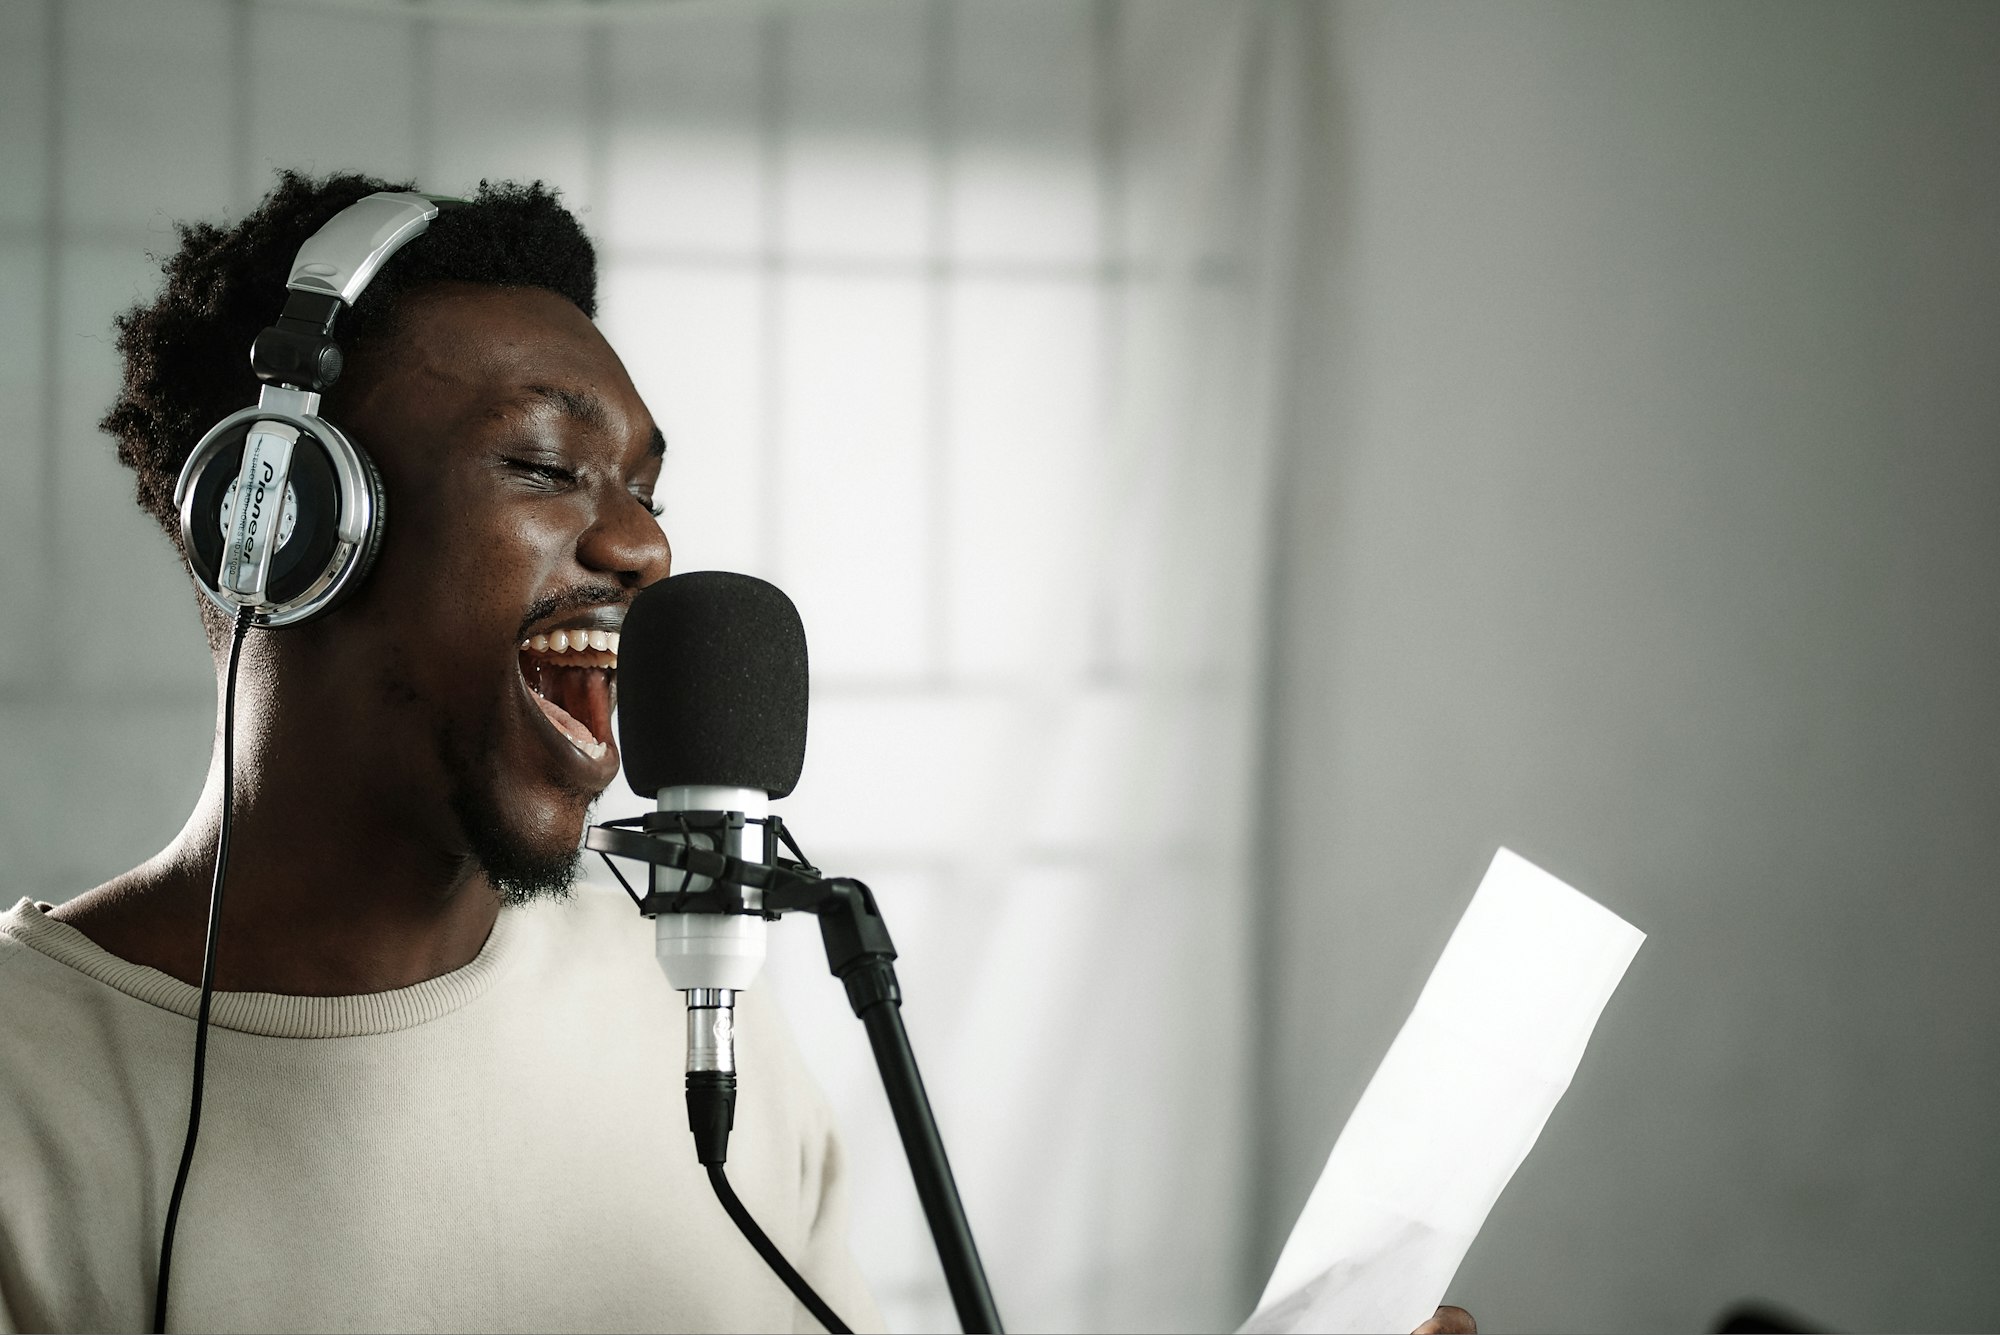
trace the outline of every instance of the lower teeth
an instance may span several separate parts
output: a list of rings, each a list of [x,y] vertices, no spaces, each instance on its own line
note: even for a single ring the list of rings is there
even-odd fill
[[[595,738],[582,723],[538,691],[531,691],[538,705],[550,721],[572,746],[590,759],[599,760],[608,754],[608,744]]]

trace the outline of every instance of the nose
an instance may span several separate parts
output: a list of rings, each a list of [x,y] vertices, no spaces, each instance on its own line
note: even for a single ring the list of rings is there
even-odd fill
[[[622,587],[638,590],[666,578],[671,572],[671,547],[660,525],[644,504],[620,489],[600,506],[598,519],[579,538],[577,556],[586,569],[614,578]]]

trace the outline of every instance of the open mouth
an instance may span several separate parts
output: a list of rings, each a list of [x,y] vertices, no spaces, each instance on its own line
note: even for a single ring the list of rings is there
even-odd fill
[[[614,630],[583,627],[536,634],[521,641],[518,652],[521,674],[535,701],[552,725],[585,757],[599,762],[609,755],[619,633]]]

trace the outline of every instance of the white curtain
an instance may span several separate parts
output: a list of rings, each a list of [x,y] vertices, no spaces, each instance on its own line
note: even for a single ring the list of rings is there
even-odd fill
[[[764,434],[771,473],[716,548],[794,592],[816,646],[815,707],[807,775],[787,814],[816,860],[874,884],[905,956],[906,1012],[1004,1315],[1019,1329],[1217,1329],[1246,1315],[1253,941],[1249,804],[1263,662],[1262,601],[1281,370],[1287,358],[1305,79],[1300,14],[1285,5],[1076,4],[787,15],[780,38],[790,52],[908,45],[943,66],[948,119],[895,132],[802,117],[779,151],[782,206],[864,215],[907,190],[906,250],[881,242],[895,224],[780,222],[777,267],[738,291],[741,348],[777,345],[764,398],[778,423],[749,424],[741,398],[714,407],[740,440]],[[864,1042],[804,923],[784,928],[772,975],[846,1127],[859,1183],[855,1245],[897,1328],[949,1329],[953,1318]],[[621,301],[610,325],[621,346],[643,345],[660,322],[689,321],[671,342],[684,356],[705,339],[710,314],[669,300],[643,311]],[[702,506],[741,466],[717,447],[700,490],[668,483],[669,506]],[[707,564],[709,538],[668,510],[686,568]],[[675,414],[675,357],[663,348],[653,401]]]

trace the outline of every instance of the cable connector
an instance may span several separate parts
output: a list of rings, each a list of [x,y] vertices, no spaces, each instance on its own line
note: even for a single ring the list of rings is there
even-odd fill
[[[686,1098],[689,1124],[694,1140],[698,1162],[704,1166],[719,1167],[725,1163],[736,1101],[736,1077],[732,1072],[689,1072],[686,1078]]]
[[[686,1094],[690,1129],[695,1140],[698,1162],[708,1167],[725,1164],[736,1098],[734,1023],[735,992],[729,989],[699,988],[685,991],[688,1036]]]

